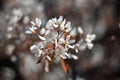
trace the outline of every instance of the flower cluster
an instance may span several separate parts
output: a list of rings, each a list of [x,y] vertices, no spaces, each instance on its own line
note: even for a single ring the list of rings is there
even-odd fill
[[[74,29],[71,25],[71,22],[67,21],[65,20],[67,19],[63,19],[63,16],[61,16],[57,19],[58,18],[53,18],[49,20],[45,26],[46,27],[42,27],[41,24],[41,20],[37,18],[33,21],[31,21],[32,27],[31,27],[25,32],[28,34],[32,34],[37,35],[40,40],[40,41],[30,47],[31,52],[37,57],[39,58],[38,62],[45,61],[45,71],[49,71],[49,69],[48,67],[50,62],[52,62],[56,60],[61,61],[68,59],[77,59],[79,58],[75,55],[81,51],[85,50],[86,48],[91,49],[92,49],[93,45],[92,42],[95,38],[96,37],[95,34],[88,34],[85,36],[81,27],[74,27]],[[62,64],[63,66],[65,65],[63,64]]]

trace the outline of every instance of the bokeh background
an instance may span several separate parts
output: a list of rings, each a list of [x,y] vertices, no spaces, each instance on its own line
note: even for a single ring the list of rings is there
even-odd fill
[[[0,0],[0,80],[120,80],[120,0]],[[41,19],[43,24],[44,25],[47,21],[47,20],[51,18],[56,17],[58,18],[62,14],[67,20],[71,22],[73,27],[76,27],[81,26],[83,29],[85,34],[93,33],[97,36],[95,42],[94,40],[94,45],[95,45],[92,50],[86,50],[80,53],[79,58],[78,60],[71,60],[70,59],[69,64],[71,68],[69,74],[65,73],[60,64],[61,63],[56,63],[50,66],[50,72],[46,73],[44,70],[44,63],[36,64],[36,60],[30,52],[29,47],[37,40],[33,35],[32,37],[25,34],[26,28],[27,30],[30,25],[30,21],[37,17]]]

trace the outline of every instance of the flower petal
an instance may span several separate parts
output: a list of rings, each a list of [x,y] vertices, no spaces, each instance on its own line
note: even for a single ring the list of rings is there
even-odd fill
[[[39,38],[44,41],[45,40],[47,40],[45,38],[39,35],[38,36]]]

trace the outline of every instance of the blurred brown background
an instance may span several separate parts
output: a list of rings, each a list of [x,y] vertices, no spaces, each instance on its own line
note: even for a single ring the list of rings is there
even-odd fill
[[[0,0],[0,80],[73,80],[120,80],[120,0]],[[36,60],[30,53],[29,49],[30,45],[34,44],[34,41],[37,41],[37,38],[33,36],[31,37],[25,34],[25,30],[30,26],[30,21],[37,17],[41,19],[43,24],[44,25],[47,21],[49,19],[53,17],[57,17],[57,18],[61,15],[62,15],[69,21],[71,21],[73,27],[76,27],[81,26],[86,34],[91,33],[95,33],[97,37],[95,41],[94,40],[95,47],[91,50],[87,50],[83,52],[80,53],[79,58],[77,61],[69,60],[69,64],[71,67],[70,73],[68,74],[65,73],[60,65],[60,63],[58,63],[51,65],[50,72],[46,73],[44,70],[43,63],[37,64],[36,65]]]

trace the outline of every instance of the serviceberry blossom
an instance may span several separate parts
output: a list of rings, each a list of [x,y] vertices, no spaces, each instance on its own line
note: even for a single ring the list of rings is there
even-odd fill
[[[72,59],[77,60],[78,58],[77,53],[79,53],[87,48],[90,49],[94,46],[92,42],[95,39],[96,35],[94,34],[88,34],[85,36],[83,31],[81,27],[72,27],[71,22],[67,21],[65,20],[67,19],[63,19],[63,16],[61,16],[57,19],[58,18],[53,18],[49,20],[45,26],[46,27],[41,26],[42,21],[41,20],[37,18],[33,21],[31,21],[32,26],[25,32],[28,34],[33,34],[37,36],[37,37],[41,40],[30,47],[31,52],[35,55],[34,56],[39,58],[38,62],[40,62],[44,61],[45,63],[45,71],[48,72],[49,70],[49,64],[54,61],[56,60],[60,61],[65,71],[68,72],[65,67],[66,63],[65,60],[68,59]]]

